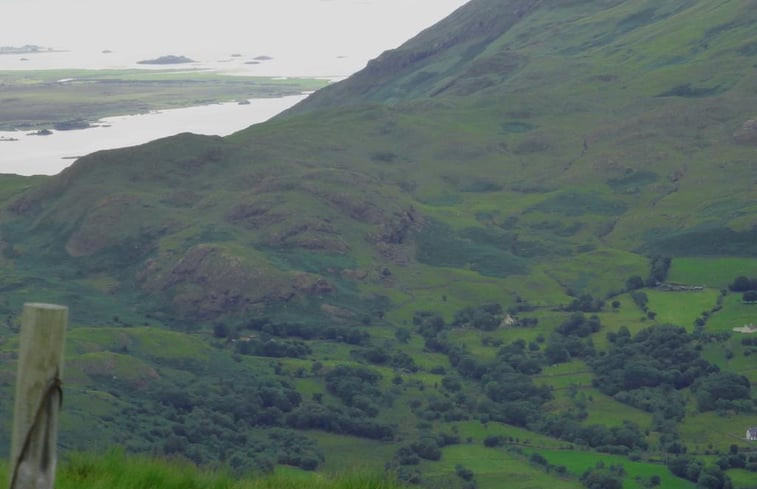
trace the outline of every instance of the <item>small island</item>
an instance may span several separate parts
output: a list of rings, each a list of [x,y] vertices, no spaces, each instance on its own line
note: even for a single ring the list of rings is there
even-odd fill
[[[0,131],[13,131],[20,130],[42,136],[63,131],[80,130],[103,126],[102,118],[214,103],[235,103],[252,99],[295,95],[325,86],[326,80],[308,79],[276,79],[269,77],[247,77],[199,72],[183,69],[190,65],[177,65],[123,70],[21,70],[5,72],[2,80],[3,100],[0,112]],[[13,134],[0,133],[0,136],[17,137]],[[47,132],[33,133],[44,128]],[[2,142],[0,147],[13,144]]]
[[[29,133],[28,134],[28,135],[33,136],[48,136],[53,134],[52,130],[46,129],[42,129]]]
[[[74,119],[65,121],[57,122],[53,124],[54,129],[61,131],[76,130],[86,129],[92,127],[88,121],[80,119]]]
[[[12,55],[25,54],[32,54],[44,52],[54,52],[53,48],[48,48],[36,45],[29,45],[31,44],[17,47],[15,46],[0,46],[0,55],[4,55],[8,54]]]
[[[160,65],[175,64],[192,63],[196,60],[184,56],[166,55],[158,58],[146,60],[138,61],[137,64],[149,64]]]

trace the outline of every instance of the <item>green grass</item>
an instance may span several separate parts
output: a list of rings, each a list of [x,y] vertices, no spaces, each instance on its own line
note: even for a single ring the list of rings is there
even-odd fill
[[[326,473],[340,473],[346,470],[370,473],[378,473],[383,471],[385,461],[391,458],[398,447],[397,443],[390,443],[332,434],[316,431],[311,431],[308,436],[317,441],[320,448],[332,455],[328,457],[322,469]]]
[[[117,449],[104,455],[88,454],[65,454],[57,472],[56,487],[60,489],[256,489],[398,489],[404,487],[379,472],[352,470],[336,472],[332,474],[310,473],[297,470],[281,469],[270,475],[261,474],[238,477],[232,476],[228,470],[223,468],[215,470],[201,469],[182,461],[151,458],[144,456],[127,456]],[[7,481],[8,467],[3,464],[0,468],[0,480]]]
[[[755,480],[755,473],[742,469],[732,469],[725,472],[731,479],[733,483],[734,488],[739,489],[757,489],[757,480]]]
[[[741,336],[746,334],[733,331],[733,328],[737,328],[752,324],[757,325],[757,305],[751,304],[746,304],[742,302],[740,293],[730,293],[724,298],[723,305],[723,309],[713,314],[707,323],[707,330],[715,332],[730,332],[735,336]]]
[[[757,259],[751,258],[729,257],[707,258],[682,257],[673,259],[668,277],[670,281],[694,285],[702,285],[713,288],[726,288],[737,277],[743,275],[750,277],[757,276]]]
[[[606,426],[621,426],[624,420],[632,421],[644,429],[651,425],[652,415],[646,412],[619,402],[612,398],[596,390],[591,390],[581,391],[588,399],[587,409],[588,415],[583,424],[600,424]]]
[[[747,414],[729,414],[725,416],[721,416],[713,412],[688,414],[680,425],[679,430],[682,439],[700,453],[704,452],[711,444],[714,449],[727,452],[731,444],[738,444],[743,438],[746,427],[754,425],[754,416]]]
[[[702,352],[702,356],[709,361],[717,365],[722,369],[734,372],[747,377],[752,384],[753,391],[757,385],[757,362],[755,362],[755,348],[750,346],[741,345],[741,340],[745,335],[738,333],[733,333],[733,336],[727,341],[720,343],[710,344],[705,347]]]
[[[487,448],[483,446],[462,444],[446,447],[443,451],[443,458],[439,464],[428,465],[427,472],[431,487],[437,487],[443,481],[453,477],[450,473],[456,465],[460,464],[473,471],[475,479],[481,489],[495,489],[503,487],[503,482],[507,481],[507,487],[520,487],[530,489],[549,487],[559,489],[577,489],[583,486],[574,478],[559,477],[555,474],[548,474],[539,467],[530,464],[521,457],[510,453],[502,449]]]
[[[457,430],[462,441],[466,441],[468,437],[471,437],[474,445],[482,445],[485,438],[489,436],[503,436],[511,439],[517,444],[523,444],[537,447],[556,448],[565,447],[568,443],[549,437],[518,427],[496,422],[482,423],[480,421],[472,420],[470,421],[457,422],[451,425]]]
[[[672,292],[644,289],[649,299],[648,308],[658,314],[655,319],[660,324],[671,324],[686,327],[689,331],[693,331],[693,323],[703,312],[709,311],[715,306],[719,291],[714,289],[707,289],[702,291],[680,292]]]
[[[624,477],[623,487],[627,489],[643,489],[643,485],[636,481],[636,477],[647,478],[657,474],[661,480],[661,487],[676,489],[693,489],[695,484],[672,475],[664,465],[644,462],[634,462],[625,457],[602,454],[594,452],[583,452],[575,450],[568,451],[564,450],[559,451],[553,450],[535,450],[547,459],[550,464],[565,466],[572,475],[579,476],[586,470],[592,468],[600,461],[607,466],[621,464],[628,474]]]

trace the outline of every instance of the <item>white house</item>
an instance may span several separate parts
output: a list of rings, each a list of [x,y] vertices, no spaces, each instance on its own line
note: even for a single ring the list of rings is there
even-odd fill
[[[746,434],[746,439],[750,441],[757,441],[757,427],[751,427],[747,429]]]

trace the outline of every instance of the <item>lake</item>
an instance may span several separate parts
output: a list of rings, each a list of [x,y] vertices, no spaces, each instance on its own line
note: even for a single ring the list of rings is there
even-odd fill
[[[71,164],[77,158],[99,150],[138,145],[160,138],[184,132],[192,132],[198,134],[225,136],[266,120],[304,99],[307,94],[286,97],[249,100],[249,104],[242,105],[235,102],[166,110],[134,115],[103,118],[95,127],[80,130],[56,131],[47,136],[32,135],[19,131],[12,132],[0,131],[0,173],[13,173],[23,175],[56,174]]]
[[[398,45],[463,5],[467,0],[264,0],[252,2],[233,0],[191,3],[180,0],[133,0],[129,2],[103,2],[99,0],[82,0],[76,8],[59,0],[2,0],[0,4],[0,46],[37,45],[55,50],[50,52],[0,55],[0,70],[151,68],[136,62],[169,54],[186,56],[196,61],[181,69],[203,69],[245,76],[289,76],[343,78],[363,67],[367,61]],[[37,174],[56,174],[82,156],[94,151],[140,144],[154,139],[188,131],[202,134],[225,135],[266,120],[302,99],[305,95],[272,99],[253,99],[249,105],[223,104],[163,111],[156,113],[103,119],[101,127],[72,131],[55,131],[51,136],[29,136],[20,132],[0,132],[0,138],[15,138],[19,141],[0,141],[0,173]]]

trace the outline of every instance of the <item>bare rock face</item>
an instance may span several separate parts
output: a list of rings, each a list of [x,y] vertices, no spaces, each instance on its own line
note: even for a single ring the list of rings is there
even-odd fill
[[[321,311],[322,311],[332,317],[332,318],[344,320],[354,319],[355,315],[354,313],[346,309],[329,304],[321,304]]]
[[[412,253],[407,245],[410,235],[421,227],[422,220],[419,214],[412,208],[396,212],[378,225],[377,230],[367,236],[367,240],[372,243],[382,256],[394,263],[399,264],[404,264],[408,262]]]
[[[733,134],[734,141],[740,144],[757,144],[757,119],[751,119],[744,122],[741,129],[737,131]]]

